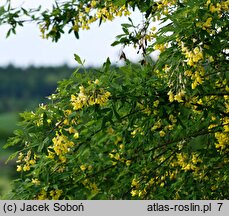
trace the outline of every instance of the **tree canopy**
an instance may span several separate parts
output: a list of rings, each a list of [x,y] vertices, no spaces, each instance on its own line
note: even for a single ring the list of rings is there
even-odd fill
[[[49,38],[57,42],[65,31],[73,32],[78,39],[80,30],[89,29],[91,23],[96,22],[100,24],[108,20],[112,21],[117,16],[128,16],[129,23],[122,23],[123,34],[117,36],[116,40],[112,45],[122,44],[123,46],[132,45],[142,54],[142,60],[137,64],[132,64],[123,52],[121,58],[125,60],[125,65],[117,69],[111,68],[109,57],[100,70],[86,71],[82,73],[74,72],[70,79],[60,82],[55,94],[49,96],[50,102],[37,108],[35,112],[22,112],[21,129],[15,131],[15,136],[9,139],[8,146],[19,144],[21,149],[11,157],[17,157],[17,170],[22,176],[14,182],[15,190],[12,191],[11,198],[24,199],[226,199],[229,195],[228,183],[229,177],[228,159],[229,127],[228,47],[228,11],[229,1],[213,0],[172,0],[149,0],[139,1],[120,0],[82,1],[68,1],[55,1],[52,10],[12,8],[9,0],[0,10],[0,23],[10,23],[10,32],[15,32],[16,27],[30,20],[38,23],[44,38]],[[137,9],[143,14],[144,22],[140,25],[133,23],[130,12]],[[158,60],[154,63],[149,56],[155,51],[161,51]],[[83,67],[84,61],[75,53],[75,60]],[[154,21],[160,21],[159,28],[154,25]]]

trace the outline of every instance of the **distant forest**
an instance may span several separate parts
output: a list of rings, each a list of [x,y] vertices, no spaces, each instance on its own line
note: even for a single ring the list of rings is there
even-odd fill
[[[33,66],[25,68],[20,68],[10,65],[6,67],[0,67],[0,113],[7,112],[14,112],[32,109],[40,103],[45,102],[45,98],[55,92],[57,86],[57,82],[61,80],[70,76],[75,69],[65,65],[57,67],[35,67]]]

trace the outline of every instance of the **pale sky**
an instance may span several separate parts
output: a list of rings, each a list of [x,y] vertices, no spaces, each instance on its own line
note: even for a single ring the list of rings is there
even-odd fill
[[[45,40],[40,37],[39,27],[34,24],[30,24],[18,29],[16,35],[11,35],[7,40],[5,37],[7,28],[4,26],[0,26],[0,66],[4,66],[11,63],[17,66],[21,66],[25,67],[31,65],[39,66],[60,65],[66,63],[75,67],[77,64],[74,60],[74,53],[78,54],[81,58],[86,60],[86,65],[95,66],[99,66],[109,57],[113,63],[118,63],[121,51],[121,47],[111,47],[110,44],[115,41],[115,36],[122,33],[121,23],[126,22],[127,18],[118,18],[111,22],[104,23],[98,28],[98,23],[91,25],[91,30],[85,31],[80,31],[80,40],[76,39],[73,34],[66,34],[56,43],[50,41],[52,40]],[[13,3],[21,4],[24,2],[28,6],[37,6],[40,2],[45,8],[52,0],[49,1],[45,0],[14,0]],[[134,61],[138,60],[138,57],[135,50],[131,49],[126,50],[127,57]],[[137,23],[141,23],[141,17],[140,13],[133,13],[132,19]]]

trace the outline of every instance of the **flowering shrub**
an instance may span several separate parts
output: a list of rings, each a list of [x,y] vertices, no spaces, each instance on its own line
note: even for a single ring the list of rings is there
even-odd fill
[[[124,33],[112,44],[134,45],[142,55],[142,61],[136,65],[131,64],[123,53],[126,65],[116,69],[110,66],[109,58],[99,71],[74,72],[70,79],[60,82],[55,94],[49,96],[50,102],[37,108],[36,112],[23,112],[22,116],[21,129],[15,131],[15,136],[9,139],[8,145],[20,145],[21,149],[12,156],[18,157],[16,170],[21,173],[21,177],[15,181],[11,198],[22,199],[226,199],[229,195],[228,187],[229,173],[228,167],[229,121],[228,49],[228,11],[229,1],[208,0],[182,1],[168,1],[164,0],[154,1],[70,1],[43,13],[41,17],[34,21],[41,22],[41,30],[45,37],[50,37],[54,40],[58,40],[65,25],[71,23],[70,31],[74,30],[77,37],[79,28],[88,29],[91,22],[111,20],[115,17],[123,14],[129,16],[131,9],[137,8],[145,15],[144,23],[139,27],[129,18],[130,23],[122,24]],[[149,55],[157,49],[161,53],[155,64],[150,60]],[[156,19],[162,22],[158,30],[151,25]],[[15,16],[13,29],[21,21]],[[75,55],[76,60],[83,65],[79,56]],[[17,14],[26,12],[18,9]],[[0,21],[4,23],[4,17],[0,17]],[[27,16],[34,11],[27,11]]]

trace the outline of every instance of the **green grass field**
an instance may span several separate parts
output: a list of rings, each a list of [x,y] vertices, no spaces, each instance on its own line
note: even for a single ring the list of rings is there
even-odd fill
[[[16,125],[18,121],[19,116],[18,113],[4,113],[0,114],[0,140],[1,138],[5,133],[5,135],[9,135],[13,133],[11,132],[17,127]]]
[[[12,164],[5,164],[5,162],[9,156],[9,155],[13,153],[12,150],[8,149],[3,149],[3,147],[9,137],[12,136],[13,132],[17,127],[18,117],[19,117],[17,113],[2,113],[4,114],[0,114],[0,199],[4,199],[6,194],[10,191],[10,183],[12,178],[15,173],[15,168]]]

